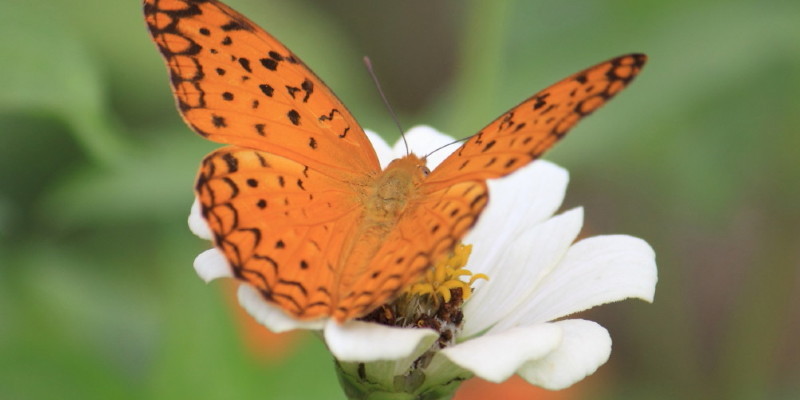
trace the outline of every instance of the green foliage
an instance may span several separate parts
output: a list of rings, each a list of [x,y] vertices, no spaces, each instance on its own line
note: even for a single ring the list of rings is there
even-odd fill
[[[230,4],[283,40],[327,81],[364,125],[391,137],[397,136],[360,62],[362,53],[370,55],[390,98],[404,99],[394,104],[405,126],[424,122],[457,136],[467,136],[537,90],[577,70],[622,53],[641,50],[651,59],[636,83],[610,105],[576,129],[547,157],[570,169],[572,180],[566,206],[584,204],[587,214],[586,234],[625,232],[646,239],[657,250],[660,278],[655,304],[616,304],[587,313],[610,329],[616,345],[606,373],[586,379],[587,398],[792,398],[800,396],[800,320],[797,314],[797,268],[800,125],[797,96],[800,91],[800,3],[793,1],[548,1],[387,2],[380,7],[350,0],[335,7],[323,1],[278,2],[230,0]],[[195,171],[201,157],[216,146],[195,136],[182,124],[170,98],[166,73],[154,46],[149,42],[138,1],[0,1],[0,298],[0,398],[162,399],[271,399],[342,398],[330,356],[316,337],[301,341],[284,361],[262,361],[244,343],[228,297],[217,283],[205,285],[191,270],[192,258],[207,246],[185,229]]]

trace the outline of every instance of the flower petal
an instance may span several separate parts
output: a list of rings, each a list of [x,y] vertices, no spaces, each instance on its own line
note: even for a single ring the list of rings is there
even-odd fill
[[[248,284],[241,284],[238,289],[238,299],[240,304],[256,321],[265,326],[272,332],[278,333],[295,329],[307,329],[318,330],[323,328],[325,324],[325,320],[321,319],[309,321],[296,320],[288,315],[279,307],[267,302],[257,290]]]
[[[575,319],[555,322],[547,325],[559,326],[563,332],[563,338],[559,346],[545,357],[540,359],[527,362],[518,371],[519,375],[532,384],[552,390],[564,389],[596,371],[596,369],[608,360],[611,350],[611,339],[606,329],[592,321]]]
[[[497,258],[496,263],[488,273],[490,280],[475,292],[464,307],[465,321],[461,336],[468,337],[485,330],[511,312],[533,294],[540,283],[560,262],[580,231],[583,220],[583,209],[576,208],[529,228],[518,237],[507,243],[505,251]]]
[[[508,243],[530,227],[547,219],[557,210],[564,198],[569,177],[566,170],[547,161],[539,160],[504,178],[487,181],[489,185],[490,200],[474,229],[465,236],[463,243],[474,245],[468,266],[474,273],[487,273],[492,278],[492,268],[500,266],[499,259],[503,254]],[[475,284],[476,289],[486,282],[480,281]]]
[[[513,317],[501,321],[491,329],[503,330],[513,326],[534,324],[552,320],[599,305],[634,297],[652,302],[657,280],[657,274],[654,251],[644,240],[625,235],[609,235],[589,238],[576,243],[570,248],[560,265],[548,276],[542,282],[534,294],[527,302],[512,313]]]
[[[195,259],[193,265],[197,274],[206,282],[209,282],[218,278],[229,278],[233,277],[231,268],[227,260],[221,252],[216,247],[205,251],[198,255]]]
[[[200,204],[197,198],[195,198],[191,208],[190,214],[188,218],[188,224],[191,231],[197,236],[206,240],[213,240],[213,234],[205,219],[202,216]]]
[[[405,133],[406,140],[410,151],[419,156],[422,157],[435,150],[437,150],[427,158],[427,167],[431,170],[435,169],[442,161],[459,147],[458,143],[442,148],[441,147],[456,141],[453,137],[444,134],[429,126],[422,125],[413,127]],[[404,156],[408,153],[402,139],[395,143],[393,150],[395,158],[399,158]]]
[[[388,144],[381,136],[374,132],[370,130],[364,130],[375,151],[377,155],[382,169],[385,169],[388,164],[395,158],[392,150]]]
[[[553,324],[538,324],[538,325],[514,328],[506,331],[475,338],[442,350],[443,354],[456,364],[487,380],[494,382],[502,382],[514,374],[523,364],[543,357],[558,347],[562,339],[561,328]]]
[[[359,321],[348,321],[342,325],[330,319],[324,328],[324,337],[330,351],[338,360],[347,361],[371,362],[382,360],[393,360],[422,355],[438,337],[438,333],[430,329],[400,328]]]

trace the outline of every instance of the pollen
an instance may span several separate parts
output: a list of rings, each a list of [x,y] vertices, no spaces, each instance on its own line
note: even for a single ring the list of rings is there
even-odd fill
[[[406,295],[413,296],[428,296],[436,305],[450,302],[453,289],[460,289],[462,300],[467,300],[471,295],[471,286],[478,279],[489,280],[488,276],[481,273],[475,274],[464,268],[471,253],[472,245],[466,245],[459,243],[449,257],[440,260],[434,267],[427,271],[420,281],[410,286],[406,291]]]
[[[458,244],[450,254],[440,260],[417,282],[407,288],[393,301],[379,307],[359,320],[400,327],[430,328],[440,333],[439,340],[431,346],[439,349],[452,345],[463,322],[463,313],[461,309],[464,302],[472,293],[472,284],[479,279],[489,280],[485,274],[474,274],[465,268],[472,249],[471,245]]]

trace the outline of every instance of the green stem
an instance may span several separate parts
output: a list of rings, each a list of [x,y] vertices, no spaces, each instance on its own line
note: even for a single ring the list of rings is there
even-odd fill
[[[344,363],[335,361],[335,367],[338,379],[348,399],[353,400],[447,400],[452,398],[456,390],[466,377],[456,377],[442,384],[434,385],[426,385],[426,377],[424,369],[411,370],[408,374],[395,376],[391,384],[384,384],[370,379],[365,372],[365,363]]]

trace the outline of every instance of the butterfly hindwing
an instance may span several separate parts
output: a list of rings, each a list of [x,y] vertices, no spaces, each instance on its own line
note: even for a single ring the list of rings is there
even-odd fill
[[[279,305],[292,315],[306,319],[329,315],[331,311],[331,291],[335,281],[335,266],[339,263],[340,251],[351,237],[361,213],[348,186],[300,163],[266,152],[229,146],[209,154],[202,163],[196,186],[196,193],[201,205],[201,210],[213,233],[216,246],[224,254],[236,276],[251,283],[268,299]]]
[[[448,254],[474,224],[488,201],[488,191],[485,181],[473,181],[460,183],[430,192],[423,192],[421,197],[409,202],[405,211],[372,260],[372,269],[363,275],[353,286],[358,289],[343,299],[334,314],[337,319],[346,319],[359,316],[368,312],[373,308],[389,301],[409,284],[417,282],[428,269],[444,256]]]
[[[145,0],[144,7],[147,25],[166,62],[178,107],[184,119],[196,132],[213,141],[267,151],[316,167],[321,171],[336,170],[338,175],[345,173],[360,174],[377,172],[380,168],[374,151],[362,129],[345,107],[319,78],[294,54],[274,38],[239,13],[217,1],[185,0]]]

